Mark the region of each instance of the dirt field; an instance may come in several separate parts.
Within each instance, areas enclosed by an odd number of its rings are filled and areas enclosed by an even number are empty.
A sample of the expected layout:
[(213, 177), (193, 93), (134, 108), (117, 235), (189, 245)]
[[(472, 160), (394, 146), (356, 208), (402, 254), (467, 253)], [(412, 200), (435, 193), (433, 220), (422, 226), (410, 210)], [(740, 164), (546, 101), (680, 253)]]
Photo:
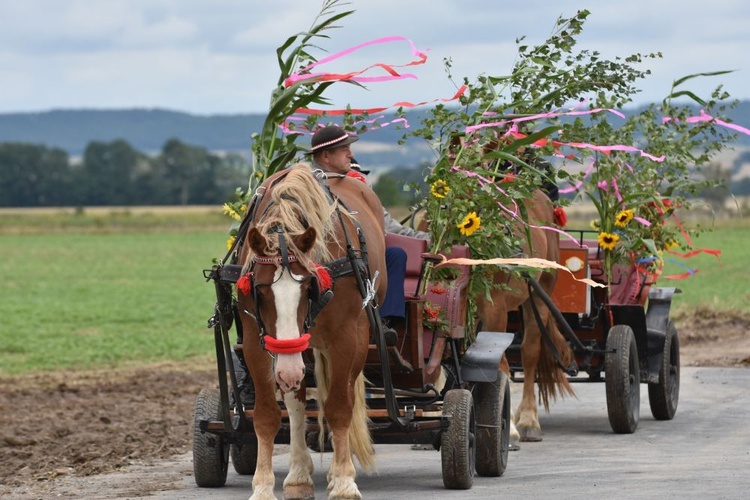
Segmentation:
[[(69, 373), (0, 379), (0, 498), (30, 498), (70, 497), (70, 490), (62, 489), (60, 477), (88, 476), (121, 470), (133, 475), (127, 489), (119, 494), (110, 490), (106, 481), (94, 484), (86, 497), (107, 498), (146, 496), (160, 490), (176, 487), (174, 482), (155, 480), (158, 470), (126, 466), (158, 463), (189, 451), (195, 398), (201, 388), (214, 386), (216, 382), (215, 366), (210, 358), (196, 366), (163, 365), (96, 373)], [(723, 315), (703, 311), (677, 322), (681, 343), (682, 366), (750, 366), (750, 317)]]

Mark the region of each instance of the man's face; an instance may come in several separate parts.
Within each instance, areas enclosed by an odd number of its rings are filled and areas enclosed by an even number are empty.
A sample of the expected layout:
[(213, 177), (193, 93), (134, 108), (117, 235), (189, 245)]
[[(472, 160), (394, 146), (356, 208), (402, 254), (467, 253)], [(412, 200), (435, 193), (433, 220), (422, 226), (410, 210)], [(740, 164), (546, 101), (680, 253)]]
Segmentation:
[(344, 174), (349, 171), (353, 155), (349, 145), (344, 146), (328, 150), (321, 152), (321, 155), (319, 163), (328, 170), (334, 172)]

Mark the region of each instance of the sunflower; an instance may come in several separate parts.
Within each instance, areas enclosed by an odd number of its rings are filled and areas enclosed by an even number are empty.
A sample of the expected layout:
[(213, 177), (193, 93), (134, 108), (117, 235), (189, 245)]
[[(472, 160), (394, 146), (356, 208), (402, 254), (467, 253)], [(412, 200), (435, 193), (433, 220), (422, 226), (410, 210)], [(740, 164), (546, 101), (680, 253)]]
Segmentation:
[(623, 210), (619, 212), (616, 216), (615, 221), (615, 226), (620, 227), (624, 227), (633, 219), (634, 215), (634, 211), (630, 209), (626, 209), (628, 210)]
[(481, 227), (481, 219), (478, 217), (476, 212), (471, 212), (465, 217), (461, 223), (455, 226), (460, 229), (460, 233), (466, 236), (470, 236), (477, 230)]
[(233, 244), (235, 240), (235, 236), (230, 236), (227, 241), (226, 243), (228, 251), (230, 249), (231, 249)]
[(595, 220), (591, 220), (589, 224), (590, 228), (596, 231), (599, 231), (600, 229), (600, 223), (598, 219), (593, 219)]
[(230, 204), (226, 203), (223, 206), (223, 213), (230, 216), (233, 220), (240, 221), (242, 217), (241, 216)]
[(446, 182), (441, 179), (437, 179), (434, 183), (431, 184), (430, 191), (433, 196), (440, 199), (445, 198), (450, 190), (450, 188)]
[(601, 232), (598, 236), (598, 242), (601, 247), (605, 250), (613, 250), (620, 238), (619, 235), (611, 233)]

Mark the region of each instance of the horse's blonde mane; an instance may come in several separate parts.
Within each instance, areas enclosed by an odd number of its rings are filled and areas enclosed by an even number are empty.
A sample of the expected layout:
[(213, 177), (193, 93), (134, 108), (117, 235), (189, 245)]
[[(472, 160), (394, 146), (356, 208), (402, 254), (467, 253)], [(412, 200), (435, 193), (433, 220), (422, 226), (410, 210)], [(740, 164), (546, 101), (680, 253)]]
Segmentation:
[[(333, 214), (336, 208), (331, 202), (313, 173), (309, 164), (299, 163), (291, 167), (283, 180), (271, 187), (269, 195), (271, 201), (260, 220), (256, 221), (255, 226), (266, 236), (267, 244), (266, 252), (270, 255), (279, 254), (278, 239), (274, 232), (274, 227), (280, 224), (283, 226), (289, 251), (295, 254), (303, 266), (311, 271), (315, 269), (314, 262), (329, 261), (332, 256), (327, 245), (333, 240), (334, 224)], [(303, 234), (308, 227), (316, 229), (316, 241), (311, 251), (304, 255), (294, 244), (294, 237)]]

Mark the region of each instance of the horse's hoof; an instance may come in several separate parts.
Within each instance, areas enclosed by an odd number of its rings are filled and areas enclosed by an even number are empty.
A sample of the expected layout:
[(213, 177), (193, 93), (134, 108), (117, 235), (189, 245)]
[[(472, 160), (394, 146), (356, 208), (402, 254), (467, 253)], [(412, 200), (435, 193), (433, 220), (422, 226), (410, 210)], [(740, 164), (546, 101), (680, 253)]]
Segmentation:
[(285, 486), (283, 490), (284, 498), (286, 500), (313, 500), (315, 497), (314, 487), (311, 485), (294, 485), (292, 486)]
[(542, 434), (541, 429), (521, 429), (520, 432), (521, 439), (520, 437), (521, 442), (538, 442), (542, 441)]

